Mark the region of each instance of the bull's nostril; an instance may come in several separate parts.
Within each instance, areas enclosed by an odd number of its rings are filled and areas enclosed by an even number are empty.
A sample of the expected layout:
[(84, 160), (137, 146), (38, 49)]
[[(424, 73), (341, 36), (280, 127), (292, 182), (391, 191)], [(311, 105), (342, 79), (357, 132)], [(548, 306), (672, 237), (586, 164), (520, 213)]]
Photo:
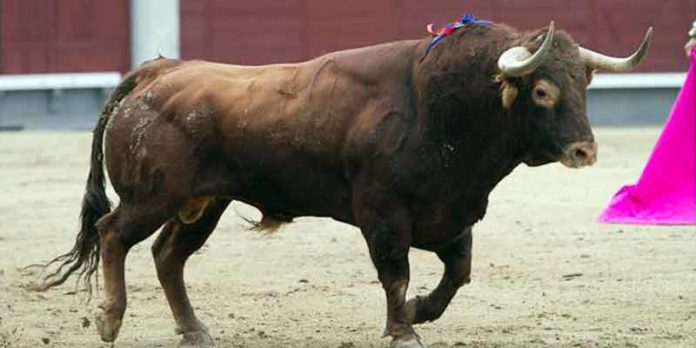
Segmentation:
[(578, 168), (591, 165), (595, 163), (597, 154), (597, 147), (595, 143), (581, 142), (577, 143), (574, 143), (568, 146), (565, 151), (561, 163), (568, 167)]
[(582, 149), (576, 149), (573, 154), (573, 156), (576, 160), (583, 161), (587, 160), (589, 156), (588, 155), (586, 151)]

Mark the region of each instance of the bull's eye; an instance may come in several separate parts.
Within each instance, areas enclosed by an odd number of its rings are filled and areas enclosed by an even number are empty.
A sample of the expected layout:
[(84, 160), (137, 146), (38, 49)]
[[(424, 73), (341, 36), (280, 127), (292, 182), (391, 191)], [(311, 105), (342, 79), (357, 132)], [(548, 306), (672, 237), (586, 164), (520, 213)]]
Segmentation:
[(546, 108), (552, 108), (557, 102), (559, 98), (560, 92), (557, 86), (550, 82), (542, 79), (537, 81), (532, 91), (532, 98), (535, 103), (540, 106)]

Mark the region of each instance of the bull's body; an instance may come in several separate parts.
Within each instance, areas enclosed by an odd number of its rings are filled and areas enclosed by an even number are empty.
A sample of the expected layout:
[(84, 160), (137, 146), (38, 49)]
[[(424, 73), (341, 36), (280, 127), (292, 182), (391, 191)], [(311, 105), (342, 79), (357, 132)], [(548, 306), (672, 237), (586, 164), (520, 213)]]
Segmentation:
[[(513, 154), (486, 148), (505, 132), (502, 127), (497, 134), (474, 134), (456, 144), (442, 142), (427, 115), (418, 115), (412, 76), (424, 47), (422, 41), (406, 41), (330, 54), (305, 63), (250, 67), (219, 64), (200, 61), (180, 62), (161, 59), (146, 64), (138, 74), (136, 87), (123, 101), (109, 121), (105, 135), (105, 155), (112, 184), (123, 199), (137, 202), (152, 199), (181, 204), (194, 197), (225, 197), (254, 205), (264, 213), (266, 222), (286, 221), (296, 216), (323, 216), (359, 226), (359, 220), (382, 204), (401, 209), (413, 226), (411, 245), (433, 249), (449, 242), (482, 216), (488, 192), (500, 178), (520, 162)], [(480, 115), (472, 110), (464, 118), (487, 118), (494, 122), (491, 109)], [(501, 163), (493, 168), (479, 160), (490, 162), (489, 151), (496, 151)], [(497, 91), (492, 80), (490, 97), (497, 99)], [(477, 133), (495, 126), (478, 124)]]
[[(90, 174), (83, 204), (82, 227), (73, 250), (55, 259), (63, 265), (47, 278), (44, 288), (60, 284), (78, 269), (88, 280), (102, 257), (106, 298), (96, 325), (104, 341), (116, 339), (126, 306), (124, 261), (130, 247), (164, 226), (152, 249), (159, 279), (185, 341), (202, 344), (213, 342), (194, 314), (185, 291), (183, 270), (186, 259), (205, 242), (230, 201), (239, 200), (258, 207), (264, 215), (258, 227), (270, 229), (301, 215), (329, 217), (360, 227), (387, 298), (386, 331), (397, 347), (423, 347), (411, 325), (439, 318), (460, 286), (469, 281), (471, 262), (471, 226), (484, 216), (490, 191), (520, 163), (536, 165), (557, 161), (574, 168), (594, 163), (596, 148), (585, 113), (586, 74), (599, 66), (618, 70), (632, 67), (644, 56), (650, 36), (630, 60), (610, 58), (576, 46), (566, 33), (554, 34), (552, 25), (541, 41), (541, 31), (522, 35), (505, 26), (466, 24), (423, 57), (429, 40), (404, 41), (333, 53), (304, 63), (248, 67), (196, 61), (185, 62), (162, 59), (150, 61), (127, 75), (111, 96), (95, 130)], [(446, 267), (441, 283), (427, 296), (404, 300), (409, 280), (408, 251), (412, 247), (435, 251)], [(103, 158), (120, 203), (111, 212), (104, 190)]]

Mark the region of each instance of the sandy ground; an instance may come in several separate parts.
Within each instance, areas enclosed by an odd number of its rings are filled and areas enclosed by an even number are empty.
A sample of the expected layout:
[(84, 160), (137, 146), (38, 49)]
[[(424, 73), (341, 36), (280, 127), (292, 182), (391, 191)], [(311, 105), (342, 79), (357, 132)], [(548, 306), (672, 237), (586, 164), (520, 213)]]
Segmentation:
[[(592, 169), (568, 170), (557, 164), (538, 168), (520, 167), (493, 192), (487, 217), (475, 228), (473, 283), (463, 288), (440, 320), (417, 327), (431, 347), (561, 346), (566, 347), (696, 347), (696, 227), (646, 227), (598, 224), (593, 220), (617, 188), (636, 179), (658, 133), (658, 129), (598, 129), (601, 159)], [(187, 273), (190, 295), (198, 313), (221, 347), (387, 347), (388, 339), (380, 339), (384, 321), (384, 298), (358, 229), (326, 219), (304, 218), (268, 238), (247, 230), (239, 214), (255, 217), (256, 211), (239, 203), (227, 212), (217, 230), (202, 250), (189, 261)], [(27, 292), (22, 288), (38, 275), (23, 275), (18, 267), (49, 259), (72, 246), (83, 187), (88, 169), (89, 133), (0, 133), (0, 346), (23, 347), (101, 347), (93, 322), (99, 297), (86, 305), (83, 292), (75, 292), (72, 283), (44, 293)], [(149, 249), (152, 238), (134, 248), (127, 262), (129, 305), (116, 347), (169, 347), (178, 344), (171, 315), (158, 283)], [(443, 268), (433, 254), (416, 250), (411, 253), (412, 275), (410, 294), (425, 294), (438, 283)]]

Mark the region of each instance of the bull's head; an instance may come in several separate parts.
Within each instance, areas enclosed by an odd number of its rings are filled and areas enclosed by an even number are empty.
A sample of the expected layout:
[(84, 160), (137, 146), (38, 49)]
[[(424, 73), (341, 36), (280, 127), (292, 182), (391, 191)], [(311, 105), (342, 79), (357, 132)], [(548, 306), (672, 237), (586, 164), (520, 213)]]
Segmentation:
[(615, 58), (600, 54), (576, 45), (568, 34), (556, 32), (552, 21), (546, 33), (522, 37), (518, 46), (507, 49), (499, 58), (498, 63), (500, 74), (498, 78), (501, 83), (503, 106), (514, 115), (523, 117), (522, 123), (525, 130), (526, 153), (523, 159), (524, 163), (533, 166), (558, 161), (568, 167), (577, 168), (593, 164), (596, 160), (597, 148), (586, 113), (586, 91), (595, 70), (619, 72), (631, 70), (644, 59), (650, 45), (652, 28), (649, 29), (640, 47), (629, 58)]

